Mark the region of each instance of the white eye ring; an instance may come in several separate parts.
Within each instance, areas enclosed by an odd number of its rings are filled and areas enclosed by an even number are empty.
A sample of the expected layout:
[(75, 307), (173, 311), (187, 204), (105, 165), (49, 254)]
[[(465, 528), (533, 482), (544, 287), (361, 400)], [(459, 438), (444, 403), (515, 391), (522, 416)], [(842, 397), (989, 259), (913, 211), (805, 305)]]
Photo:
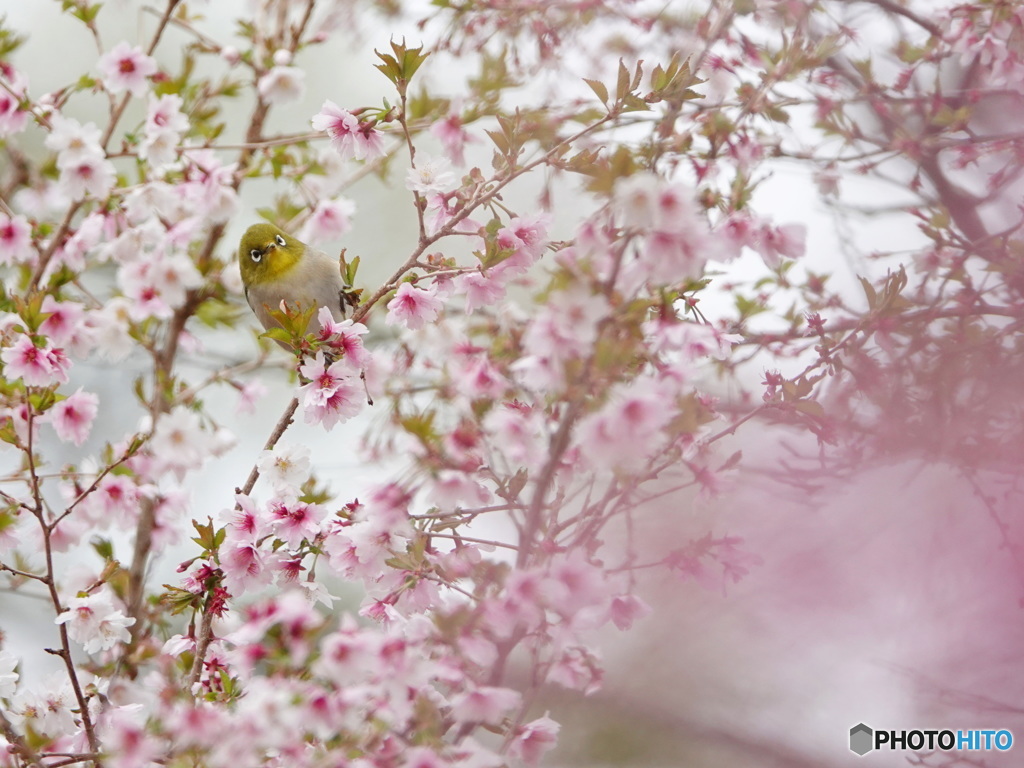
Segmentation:
[(261, 261), (262, 257), (262, 252), (256, 249), (251, 249), (250, 254), (252, 261), (257, 263)]
[(287, 244), (284, 238), (280, 235), (276, 235), (275, 238), (277, 245), (283, 247)]

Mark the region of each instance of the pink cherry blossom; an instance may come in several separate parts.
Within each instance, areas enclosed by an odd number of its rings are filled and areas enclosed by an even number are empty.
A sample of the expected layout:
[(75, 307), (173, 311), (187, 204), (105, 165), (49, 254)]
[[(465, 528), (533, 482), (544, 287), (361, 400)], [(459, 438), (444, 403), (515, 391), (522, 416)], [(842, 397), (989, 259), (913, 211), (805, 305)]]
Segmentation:
[(370, 353), (364, 346), (361, 337), (368, 332), (368, 328), (361, 323), (355, 323), (351, 320), (335, 321), (331, 312), (327, 307), (321, 307), (318, 313), (318, 318), (321, 328), (317, 335), (318, 339), (329, 345), (331, 350), (342, 355), (342, 361), (354, 371), (364, 368), (370, 362)]
[(718, 260), (727, 261), (740, 257), (743, 247), (755, 247), (759, 234), (756, 224), (752, 217), (744, 213), (733, 213), (716, 227), (715, 232), (722, 235)]
[(34, 256), (31, 237), (31, 227), (25, 217), (20, 215), (9, 216), (0, 211), (0, 264), (10, 266), (32, 260)]
[(333, 362), (328, 367), (324, 352), (318, 352), (316, 358), (301, 365), (299, 371), (309, 382), (301, 387), (299, 391), (303, 396), (303, 404), (308, 405), (323, 405), (351, 374), (346, 365), (341, 361)]
[(496, 238), (498, 246), (504, 250), (511, 251), (507, 258), (494, 267), (490, 272), (521, 274), (536, 262), (543, 252), (549, 217), (543, 213), (529, 217), (516, 217), (510, 220), (508, 224), (498, 230)]
[(610, 607), (610, 616), (612, 621), (617, 628), (624, 631), (632, 627), (633, 622), (650, 614), (653, 610), (645, 601), (633, 595), (626, 594), (616, 596), (612, 599)]
[(493, 307), (503, 299), (506, 293), (506, 287), (505, 282), (497, 277), (474, 270), (455, 277), (452, 281), (455, 293), (465, 297), (465, 313), (470, 314), (483, 307)]
[(157, 65), (153, 58), (143, 53), (139, 46), (133, 46), (123, 41), (99, 58), (98, 66), (104, 86), (110, 93), (117, 94), (127, 92), (136, 97), (144, 95), (148, 87), (146, 79), (157, 72)]
[(157, 422), (148, 446), (156, 462), (153, 470), (173, 472), (180, 480), (188, 472), (199, 468), (211, 454), (211, 435), (203, 429), (199, 415), (194, 411), (184, 406), (178, 406), (168, 413), (161, 416)]
[(236, 412), (240, 414), (253, 414), (256, 410), (256, 406), (259, 401), (267, 392), (267, 388), (259, 379), (254, 379), (242, 385), (238, 390), (239, 397), (236, 408)]
[(164, 130), (147, 131), (139, 148), (139, 156), (153, 167), (169, 164), (177, 160), (177, 150), (180, 144), (180, 135), (176, 132), (164, 129)]
[(87, 439), (98, 409), (98, 398), (95, 394), (84, 392), (79, 388), (74, 394), (56, 404), (50, 412), (51, 422), (59, 438), (65, 442), (72, 442), (79, 446)]
[(427, 747), (414, 747), (405, 753), (401, 764), (401, 768), (449, 768), (452, 764), (438, 755), (431, 749)]
[(380, 134), (371, 124), (362, 122), (348, 110), (343, 109), (332, 101), (326, 100), (320, 111), (310, 120), (314, 130), (326, 132), (331, 140), (331, 144), (342, 157), (360, 160), (371, 160), (383, 154), (383, 149)]
[(135, 523), (134, 517), (138, 512), (138, 502), (150, 491), (148, 487), (144, 489), (139, 487), (132, 478), (124, 475), (108, 474), (100, 480), (96, 490), (83, 501), (88, 515), (99, 524), (131, 525)]
[(599, 659), (587, 649), (581, 646), (573, 646), (564, 649), (559, 657), (549, 670), (548, 675), (548, 680), (569, 689), (582, 691), (586, 695), (590, 695), (600, 690), (603, 678), (603, 672)]
[(464, 473), (451, 470), (443, 470), (431, 485), (429, 497), (431, 502), (436, 505), (442, 510), (450, 511), (464, 504), (474, 505), (487, 503), (490, 493), (482, 486)]
[(364, 402), (362, 388), (352, 372), (351, 364), (344, 359), (333, 363), (328, 367), (322, 350), (315, 359), (302, 365), (299, 372), (310, 381), (300, 388), (306, 422), (312, 424), (321, 424), (330, 431), (338, 423), (348, 420), (359, 412)]
[(475, 139), (464, 129), (460, 114), (453, 112), (445, 118), (434, 123), (431, 127), (430, 132), (441, 141), (447, 157), (457, 166), (461, 166), (465, 164), (464, 150), (467, 143), (471, 142)]
[(30, 113), (21, 108), (21, 100), (26, 97), (27, 87), (27, 80), (22, 74), (5, 62), (0, 62), (0, 80), (4, 81), (0, 87), (0, 137), (7, 137), (21, 132), (26, 126)]
[(150, 737), (146, 727), (146, 712), (136, 704), (117, 707), (110, 707), (104, 711), (99, 723), (99, 731), (102, 736), (105, 747), (111, 756), (109, 763), (117, 768), (129, 768), (129, 766), (143, 766), (156, 764), (163, 751), (161, 743), (157, 740)]
[(519, 706), (521, 701), (521, 695), (516, 691), (510, 689), (487, 686), (482, 686), (465, 693), (455, 698), (452, 703), (452, 714), (456, 719), (466, 722), (479, 722), (491, 725), (498, 725), (507, 712)]
[(189, 119), (181, 110), (183, 103), (181, 97), (175, 94), (165, 94), (158, 97), (154, 95), (150, 96), (147, 109), (146, 126), (146, 133), (167, 130), (180, 134), (188, 130), (189, 126)]
[(557, 735), (560, 729), (560, 725), (546, 715), (518, 728), (515, 739), (509, 745), (509, 754), (521, 760), (529, 766), (536, 766), (547, 751), (554, 747), (557, 742)]
[(290, 549), (297, 549), (304, 540), (313, 541), (320, 531), (321, 523), (326, 514), (325, 510), (318, 505), (295, 501), (278, 501), (271, 503), (269, 510), (269, 518), (276, 536), (285, 542)]
[(311, 215), (299, 232), (299, 237), (304, 241), (316, 244), (341, 237), (351, 229), (351, 218), (356, 209), (356, 203), (346, 198), (341, 197), (333, 199), (323, 199), (318, 201)]
[(672, 393), (669, 387), (657, 380), (644, 377), (627, 386), (617, 388), (603, 407), (581, 420), (577, 432), (577, 440), (582, 453), (594, 467), (604, 470), (619, 469), (632, 472), (642, 467), (645, 459), (661, 446), (664, 440), (661, 430), (673, 408)]
[(72, 302), (59, 302), (49, 294), (44, 298), (41, 309), (49, 315), (40, 326), (40, 333), (45, 334), (50, 340), (59, 345), (64, 346), (70, 342), (78, 330), (83, 318), (84, 313), (82, 308), (79, 304)]
[(222, 518), (231, 532), (233, 537), (239, 540), (256, 540), (269, 533), (269, 522), (264, 514), (256, 505), (252, 498), (243, 494), (235, 494), (236, 508), (222, 513)]
[(504, 404), (490, 410), (484, 418), (483, 428), (493, 449), (500, 452), (500, 456), (494, 457), (513, 471), (520, 467), (531, 469), (537, 467), (543, 459), (547, 437), (542, 416), (534, 409), (519, 407), (513, 404)]
[(437, 296), (433, 286), (429, 289), (419, 289), (409, 282), (403, 282), (387, 305), (388, 313), (385, 321), (389, 325), (401, 324), (410, 329), (414, 330), (422, 327), (426, 324), (435, 320), (442, 307), (442, 302)]
[(135, 624), (137, 619), (126, 617), (122, 611), (115, 608), (111, 595), (104, 590), (85, 597), (73, 597), (68, 604), (68, 609), (57, 616), (55, 624), (68, 624), (68, 633), (71, 639), (83, 645), (83, 650), (87, 653), (93, 653), (111, 648), (118, 643), (127, 641), (130, 637), (127, 628)]
[(116, 176), (114, 165), (99, 155), (89, 155), (70, 161), (65, 161), (62, 157), (57, 161), (60, 171), (59, 184), (61, 191), (73, 200), (79, 200), (88, 195), (98, 199), (104, 199), (114, 187)]
[(355, 156), (354, 146), (355, 140), (354, 136), (359, 131), (359, 120), (350, 112), (341, 108), (333, 102), (329, 100), (324, 102), (320, 112), (311, 119), (311, 124), (314, 130), (326, 132), (331, 139), (331, 143), (337, 152), (343, 156)]
[(52, 348), (47, 343), (40, 346), (33, 342), (32, 337), (26, 334), (19, 334), (12, 345), (0, 352), (0, 358), (3, 362), (5, 376), (9, 379), (21, 378), (27, 386), (48, 386), (54, 383), (65, 383), (67, 379), (67, 370), (69, 363), (61, 350)]
[(797, 259), (804, 255), (806, 248), (806, 226), (802, 224), (791, 224), (776, 226), (765, 224), (760, 230), (757, 247), (766, 265), (772, 268), (777, 268), (781, 263), (782, 258)]
[(267, 103), (278, 105), (300, 100), (305, 92), (305, 71), (296, 67), (286, 66), (274, 66), (265, 74), (259, 78), (257, 87), (261, 96)]

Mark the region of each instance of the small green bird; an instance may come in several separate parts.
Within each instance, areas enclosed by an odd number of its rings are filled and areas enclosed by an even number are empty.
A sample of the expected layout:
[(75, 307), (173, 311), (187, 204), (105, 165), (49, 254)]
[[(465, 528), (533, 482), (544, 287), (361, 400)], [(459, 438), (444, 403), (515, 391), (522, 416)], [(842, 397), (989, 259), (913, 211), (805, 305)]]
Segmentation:
[[(340, 322), (353, 302), (351, 289), (344, 282), (339, 261), (316, 249), (309, 246), (270, 223), (259, 223), (249, 227), (241, 239), (238, 253), (239, 265), (247, 301), (262, 324), (268, 330), (281, 325), (270, 315), (271, 310), (278, 310), (283, 301), (292, 310), (307, 309), (312, 305), (329, 308), (335, 320)], [(315, 332), (320, 328), (315, 311), (305, 332)]]

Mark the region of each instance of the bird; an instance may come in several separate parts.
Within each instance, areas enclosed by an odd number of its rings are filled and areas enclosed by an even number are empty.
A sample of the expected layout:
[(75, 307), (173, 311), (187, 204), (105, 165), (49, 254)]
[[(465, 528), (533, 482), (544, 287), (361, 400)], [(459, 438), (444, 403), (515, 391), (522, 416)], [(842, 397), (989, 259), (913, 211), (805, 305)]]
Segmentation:
[[(265, 329), (269, 330), (281, 326), (271, 313), (280, 309), (283, 301), (292, 312), (312, 307), (327, 307), (337, 322), (344, 321), (349, 308), (358, 303), (358, 292), (353, 292), (342, 277), (342, 263), (323, 252), (306, 244), (271, 223), (257, 223), (249, 227), (241, 238), (238, 253), (239, 266), (247, 302)], [(319, 331), (318, 310), (314, 309), (305, 333)]]

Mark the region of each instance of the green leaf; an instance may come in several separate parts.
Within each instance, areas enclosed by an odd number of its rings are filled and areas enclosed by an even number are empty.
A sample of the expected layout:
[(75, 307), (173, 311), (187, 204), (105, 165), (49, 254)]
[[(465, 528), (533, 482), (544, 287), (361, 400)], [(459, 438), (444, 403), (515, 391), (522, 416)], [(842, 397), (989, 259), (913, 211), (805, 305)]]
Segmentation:
[(290, 343), (292, 340), (292, 335), (282, 328), (275, 327), (267, 330), (258, 337), (265, 338), (286, 343)]
[(584, 82), (588, 85), (603, 104), (607, 104), (609, 96), (606, 86), (601, 81), (592, 79), (584, 78)]
[(628, 70), (625, 66), (623, 61), (620, 57), (618, 71), (616, 91), (616, 100), (621, 102), (629, 92), (630, 74)]
[(109, 539), (97, 536), (92, 538), (90, 544), (96, 553), (105, 561), (109, 561), (113, 559), (114, 552), (112, 543)]

